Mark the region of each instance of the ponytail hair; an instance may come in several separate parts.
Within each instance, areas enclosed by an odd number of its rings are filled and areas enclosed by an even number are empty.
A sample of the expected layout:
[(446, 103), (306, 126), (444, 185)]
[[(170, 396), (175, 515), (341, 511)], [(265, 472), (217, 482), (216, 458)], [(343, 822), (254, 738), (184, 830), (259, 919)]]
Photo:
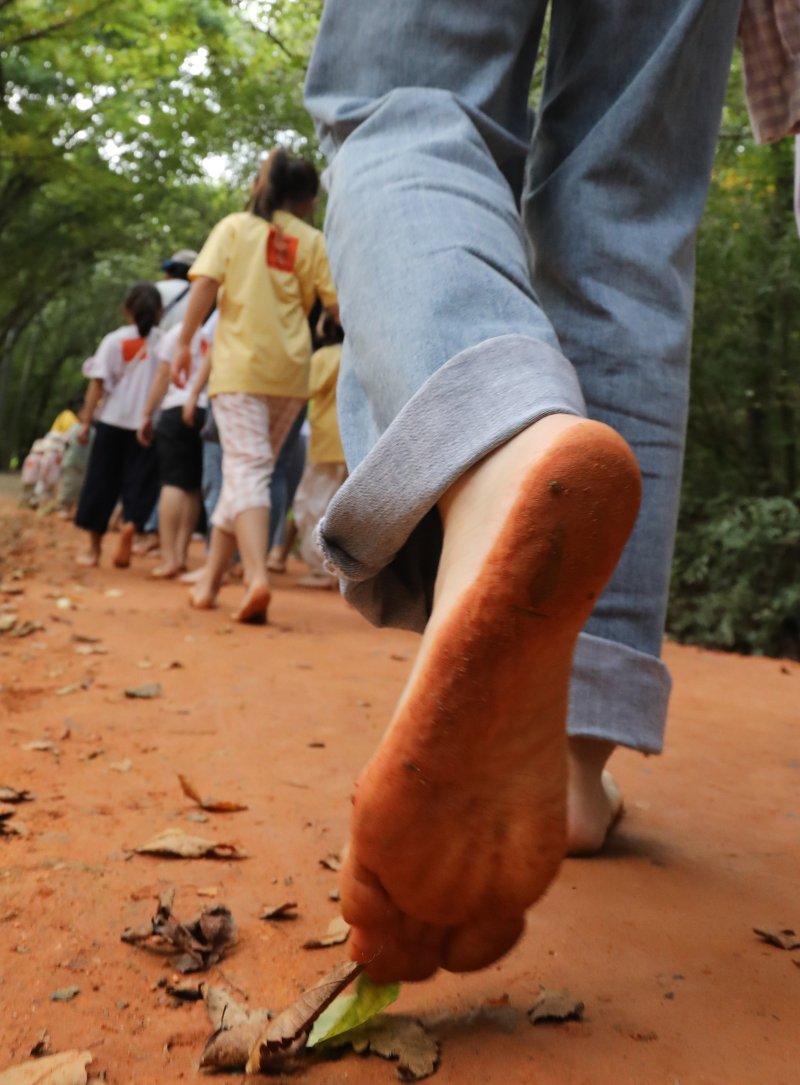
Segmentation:
[(150, 332), (159, 322), (162, 316), (163, 306), (160, 293), (153, 283), (145, 281), (140, 281), (133, 284), (129, 289), (124, 300), (124, 307), (136, 325), (140, 336), (146, 338)]
[(319, 189), (319, 178), (316, 168), (311, 162), (291, 154), (280, 147), (275, 147), (262, 164), (252, 190), (247, 208), (251, 213), (268, 221), (272, 220), (275, 211), (286, 206), (312, 200), (317, 196)]

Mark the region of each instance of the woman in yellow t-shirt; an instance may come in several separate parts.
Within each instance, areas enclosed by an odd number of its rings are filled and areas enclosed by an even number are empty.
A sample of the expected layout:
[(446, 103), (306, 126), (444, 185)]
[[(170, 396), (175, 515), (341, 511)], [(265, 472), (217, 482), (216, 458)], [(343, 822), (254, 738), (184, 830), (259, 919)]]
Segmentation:
[[(183, 384), (191, 364), (190, 345), (194, 334), (216, 298), (220, 316), (210, 363), (209, 395), (223, 451), (223, 486), (212, 520), (213, 527), (208, 562), (189, 599), (195, 607), (212, 608), (224, 575), (237, 544), (244, 568), (246, 595), (234, 618), (241, 622), (264, 623), (270, 596), (266, 569), (269, 511), (269, 485), (276, 456), (307, 396), (312, 343), (307, 317), (318, 296), (327, 311), (338, 318), (338, 307), (322, 234), (309, 224), (318, 192), (318, 174), (312, 164), (277, 148), (265, 159), (253, 188), (247, 211), (227, 216), (215, 226), (190, 272), (193, 285), (172, 365), (173, 380)], [(199, 391), (209, 371), (199, 374), (191, 395)]]

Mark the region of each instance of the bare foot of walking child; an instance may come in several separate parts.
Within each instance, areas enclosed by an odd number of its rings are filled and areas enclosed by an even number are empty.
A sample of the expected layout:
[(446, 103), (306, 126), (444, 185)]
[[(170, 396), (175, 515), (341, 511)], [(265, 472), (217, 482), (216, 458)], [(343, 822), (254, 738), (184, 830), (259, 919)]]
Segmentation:
[(525, 430), (464, 475), (439, 502), (445, 534), (432, 611), (411, 676), (381, 745), (359, 779), (355, 793), (350, 845), (342, 875), (343, 915), (353, 926), (350, 950), (376, 980), (423, 979), (441, 968), (461, 972), (485, 967), (511, 948), (523, 931), (525, 910), (546, 891), (567, 850), (567, 745), (565, 729), (569, 675), (575, 639), (614, 568), (636, 517), (640, 491), (639, 470), (626, 443), (605, 425), (556, 414)]

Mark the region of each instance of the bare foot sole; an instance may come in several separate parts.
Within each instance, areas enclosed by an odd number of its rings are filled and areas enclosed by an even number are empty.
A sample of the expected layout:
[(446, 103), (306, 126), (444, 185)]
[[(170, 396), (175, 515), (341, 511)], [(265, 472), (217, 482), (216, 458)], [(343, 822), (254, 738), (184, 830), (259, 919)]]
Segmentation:
[(271, 596), (267, 583), (257, 583), (251, 585), (239, 610), (232, 615), (233, 620), (240, 623), (254, 625), (263, 625), (267, 623), (267, 612)]
[(121, 528), (117, 548), (113, 558), (113, 565), (118, 568), (126, 568), (130, 566), (135, 529), (133, 524), (127, 523)]
[(566, 713), (568, 682), (575, 639), (613, 570), (635, 520), (640, 493), (639, 472), (629, 448), (616, 433), (597, 423), (555, 416), (534, 425), (487, 458), (457, 484), (449, 507), (443, 504), (444, 540), (433, 609), (411, 677), (382, 744), (360, 777), (354, 798), (350, 846), (341, 876), (343, 915), (353, 926), (350, 951), (376, 981), (423, 979), (441, 967), (456, 972), (486, 967), (513, 946), (524, 929), (524, 911), (545, 892), (566, 852)]
[(98, 567), (101, 555), (93, 553), (83, 553), (75, 557), (75, 563), (79, 566), (87, 568)]

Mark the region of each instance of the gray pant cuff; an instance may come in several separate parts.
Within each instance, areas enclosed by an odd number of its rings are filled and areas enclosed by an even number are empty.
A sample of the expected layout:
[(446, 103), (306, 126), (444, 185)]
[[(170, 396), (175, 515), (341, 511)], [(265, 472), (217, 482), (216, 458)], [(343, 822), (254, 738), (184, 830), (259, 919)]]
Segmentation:
[(624, 645), (587, 634), (580, 635), (575, 653), (571, 678), (568, 729), (569, 735), (600, 739), (633, 748), (645, 753), (660, 753), (663, 747), (668, 702), (672, 684), (668, 670), (661, 660)]
[(435, 508), (437, 501), (467, 469), (535, 421), (554, 412), (585, 416), (585, 404), (573, 367), (562, 354), (541, 341), (518, 335), (503, 335), (463, 351), (440, 367), (407, 403), (333, 499), (319, 528), (319, 539), (329, 570), (341, 577), (344, 596), (373, 623), (423, 631), (429, 615), (441, 544), (441, 530)]

